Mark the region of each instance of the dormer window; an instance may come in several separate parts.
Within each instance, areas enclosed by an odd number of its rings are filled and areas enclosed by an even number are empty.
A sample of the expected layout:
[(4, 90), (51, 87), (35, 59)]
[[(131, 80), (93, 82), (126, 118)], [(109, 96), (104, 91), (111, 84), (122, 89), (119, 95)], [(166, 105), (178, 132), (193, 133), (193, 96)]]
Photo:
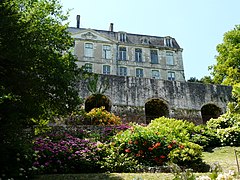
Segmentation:
[(142, 44), (149, 44), (149, 40), (146, 38), (142, 38), (141, 41)]
[(173, 47), (172, 40), (170, 37), (165, 38), (165, 39), (164, 43), (165, 41), (165, 46), (169, 47)]
[(126, 42), (126, 33), (124, 32), (120, 32), (119, 35), (119, 41), (122, 42)]

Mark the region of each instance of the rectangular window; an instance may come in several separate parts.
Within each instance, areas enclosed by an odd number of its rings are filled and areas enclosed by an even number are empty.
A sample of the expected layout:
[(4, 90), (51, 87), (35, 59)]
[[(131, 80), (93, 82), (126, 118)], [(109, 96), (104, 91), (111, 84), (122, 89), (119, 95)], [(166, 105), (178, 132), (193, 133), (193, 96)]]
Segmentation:
[(151, 59), (151, 63), (154, 64), (158, 64), (158, 57), (157, 50), (150, 50)]
[(159, 70), (152, 70), (152, 78), (155, 79), (160, 79), (160, 74)]
[(135, 61), (138, 62), (142, 62), (142, 49), (138, 48), (136, 48), (135, 51)]
[(168, 72), (168, 80), (174, 81), (175, 79), (175, 72)]
[(84, 55), (87, 57), (93, 57), (93, 44), (91, 43), (85, 43)]
[(127, 76), (127, 68), (125, 67), (120, 67), (119, 70), (119, 75), (122, 76)]
[(126, 60), (126, 47), (119, 47), (119, 60)]
[(143, 69), (141, 69), (137, 68), (136, 71), (136, 77), (143, 77)]
[(173, 54), (172, 52), (166, 52), (166, 64), (169, 65), (174, 65), (174, 61)]
[(119, 36), (119, 41), (122, 42), (126, 42), (126, 33), (120, 33)]
[(169, 47), (172, 47), (172, 39), (168, 38), (166, 38), (165, 41), (165, 45)]
[(110, 69), (111, 69), (109, 65), (103, 65), (103, 74), (110, 74)]
[(103, 53), (102, 54), (104, 59), (111, 59), (111, 46), (109, 45), (103, 45)]
[(85, 71), (91, 73), (92, 73), (92, 64), (88, 63), (86, 63), (83, 68), (84, 70)]

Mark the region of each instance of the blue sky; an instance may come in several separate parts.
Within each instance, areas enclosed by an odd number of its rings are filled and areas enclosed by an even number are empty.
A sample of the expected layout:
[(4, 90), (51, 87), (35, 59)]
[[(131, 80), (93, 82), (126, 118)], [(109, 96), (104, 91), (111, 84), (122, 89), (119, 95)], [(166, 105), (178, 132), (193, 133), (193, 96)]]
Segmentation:
[(210, 71), (208, 71), (208, 66), (216, 64), (215, 56), (217, 55), (216, 46), (222, 42), (224, 33), (233, 29), (235, 25), (240, 24), (240, 0), (147, 0), (149, 1), (141, 0), (60, 0), (64, 10), (71, 9), (69, 20), (71, 28), (76, 26), (76, 16), (77, 14), (81, 15), (81, 27), (94, 29), (109, 30), (109, 23), (114, 23), (114, 31), (123, 31), (131, 33), (160, 36), (169, 36), (174, 37), (183, 49), (183, 58), (186, 80), (187, 80), (191, 77), (195, 77), (199, 79), (206, 75), (210, 75)]

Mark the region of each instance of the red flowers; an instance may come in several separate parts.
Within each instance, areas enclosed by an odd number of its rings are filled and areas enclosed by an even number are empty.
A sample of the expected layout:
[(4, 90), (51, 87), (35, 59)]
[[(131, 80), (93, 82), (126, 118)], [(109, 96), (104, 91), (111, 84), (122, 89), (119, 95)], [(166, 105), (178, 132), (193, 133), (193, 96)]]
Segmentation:
[(148, 150), (151, 151), (154, 149), (151, 147), (149, 147)]
[(152, 147), (156, 148), (160, 146), (162, 145), (160, 144), (162, 143), (158, 142)]
[(137, 146), (138, 142), (139, 141), (134, 141), (134, 145), (135, 143)]
[(160, 156), (161, 159), (165, 159), (167, 157), (163, 155)]
[(129, 149), (125, 149), (125, 152), (130, 153), (132, 151)]
[(180, 149), (184, 149), (184, 146), (182, 145), (179, 146)]

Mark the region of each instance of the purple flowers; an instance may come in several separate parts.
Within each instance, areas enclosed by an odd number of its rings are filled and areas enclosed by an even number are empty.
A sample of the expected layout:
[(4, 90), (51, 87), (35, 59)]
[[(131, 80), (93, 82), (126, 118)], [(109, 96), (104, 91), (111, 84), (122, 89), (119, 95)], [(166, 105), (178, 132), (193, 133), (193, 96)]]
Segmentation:
[(91, 142), (90, 140), (86, 139), (81, 139), (65, 133), (63, 137), (61, 134), (61, 138), (56, 137), (60, 135), (52, 134), (47, 135), (49, 136), (37, 138), (34, 143), (34, 149), (37, 153), (37, 158), (33, 164), (36, 168), (40, 169), (41, 172), (46, 173), (58, 172), (71, 173), (87, 172), (90, 170), (98, 169), (95, 162), (98, 161), (99, 157), (97, 154), (99, 150), (95, 142)]

